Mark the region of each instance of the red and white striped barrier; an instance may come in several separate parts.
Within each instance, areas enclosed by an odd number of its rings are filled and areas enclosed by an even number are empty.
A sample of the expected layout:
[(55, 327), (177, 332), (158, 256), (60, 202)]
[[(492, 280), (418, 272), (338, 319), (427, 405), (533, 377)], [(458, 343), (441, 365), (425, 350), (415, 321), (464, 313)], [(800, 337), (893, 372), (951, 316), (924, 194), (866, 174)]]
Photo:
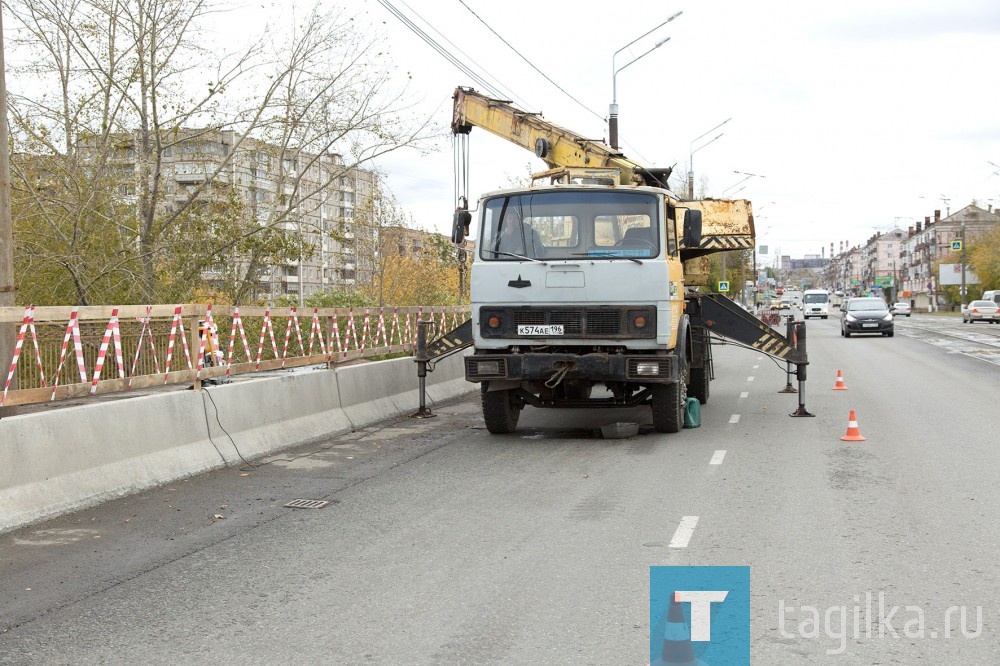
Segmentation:
[(378, 342), (380, 339), (382, 343), (382, 347), (390, 347), (386, 331), (386, 324), (384, 316), (384, 308), (380, 308), (379, 311), (375, 341), (375, 346), (378, 347)]
[(367, 307), (365, 311), (363, 323), (361, 343), (360, 349), (363, 354), (366, 348), (370, 330), (370, 313)]
[[(365, 308), (356, 314), (353, 307), (331, 309), (320, 315), (320, 308), (313, 308), (307, 337), (297, 308), (288, 309), (283, 344), (278, 345), (274, 313), (266, 308), (255, 355), (238, 307), (220, 309), (213, 305), (202, 311), (213, 334), (211, 339), (200, 336), (197, 366), (191, 357), (196, 351), (188, 337), (193, 320), (181, 316), (184, 308), (191, 308), (192, 316), (199, 311), (198, 306), (172, 306), (174, 314), (166, 341), (165, 319), (154, 318), (165, 313), (162, 306), (112, 308), (94, 357), (84, 354), (84, 342), (90, 347), (96, 344), (86, 327), (107, 316), (100, 308), (74, 308), (65, 327), (57, 364), (53, 368), (43, 363), (42, 343), (47, 345), (46, 354), (54, 352), (57, 341), (46, 342), (45, 333), (67, 320), (56, 322), (50, 314), (55, 309), (26, 307), (17, 343), (0, 400), (0, 405), (30, 403), (70, 395), (63, 389), (67, 383), (86, 385), (89, 394), (110, 390), (130, 390), (141, 375), (163, 376), (163, 384), (178, 380), (185, 365), (174, 360), (178, 334), (188, 370), (197, 370), (186, 377), (204, 378), (202, 368), (217, 360), (216, 365), (227, 365), (226, 374), (232, 373), (237, 349), (237, 329), (248, 362), (243, 371), (262, 371), (266, 340), (269, 339), (274, 358), (282, 368), (302, 363), (320, 352), (330, 365), (357, 355), (372, 356), (397, 345), (412, 348), (417, 332), (415, 322), (425, 320), (432, 323), (436, 333), (451, 329), (464, 321), (465, 313), (458, 308), (421, 306), (408, 308)], [(222, 348), (214, 319), (221, 311), (232, 318), (228, 348)], [(21, 361), (30, 334), (37, 369), (25, 374)], [(125, 364), (122, 335), (137, 347), (128, 350), (133, 363)], [(24, 390), (47, 387), (42, 398)], [(112, 343), (117, 372), (105, 368), (111, 361)], [(211, 342), (215, 355), (210, 359), (205, 357), (206, 347)], [(164, 365), (159, 363), (158, 350), (166, 350)], [(14, 386), (19, 367), (23, 386)], [(122, 378), (120, 383), (100, 382), (111, 378)], [(71, 368), (72, 356), (76, 357), (76, 369)]]
[[(346, 352), (341, 338), (338, 321), (339, 317), (335, 315), (332, 318), (332, 327), (330, 335), (330, 353), (328, 359), (332, 361), (332, 357), (335, 351), (339, 354), (343, 353), (346, 357)], [(336, 350), (334, 347), (334, 340), (336, 340)]]
[(281, 368), (285, 367), (292, 329), (295, 329), (299, 346), (299, 354), (304, 356), (305, 350), (303, 343), (301, 329), (298, 318), (297, 309), (292, 306), (289, 316), (286, 327), (284, 343), (281, 357), (282, 361)]
[(74, 341), (74, 348), (78, 369), (80, 376), (80, 383), (87, 384), (87, 375), (83, 353), (81, 335), (80, 335), (78, 315), (78, 308), (74, 307), (71, 313), (70, 319), (67, 326), (61, 350), (60, 357), (55, 376), (50, 400), (55, 400), (56, 394), (70, 339)]
[(277, 345), (275, 339), (269, 308), (265, 310), (264, 319), (261, 330), (257, 356), (255, 370), (259, 369), (263, 356), (265, 333), (269, 333), (270, 340), (274, 357), (276, 359), (280, 358)]
[(40, 376), (42, 387), (46, 386), (34, 323), (34, 307), (29, 305), (25, 310), (21, 326), (16, 343), (13, 356), (8, 375), (5, 384), (3, 393), (0, 397), (0, 406), (2, 406), (6, 398), (16, 370), (26, 333), (30, 329)]
[(390, 347), (394, 342), (399, 343), (400, 326), (398, 316), (398, 308), (394, 308), (393, 313), (391, 328), (390, 339)]
[(104, 333), (96, 362), (92, 379), (90, 393), (96, 394), (97, 389), (109, 346), (113, 338), (115, 351), (115, 356), (120, 378), (125, 379), (125, 372), (118, 317), (119, 308), (112, 309), (112, 314)]
[(232, 365), (235, 346), (235, 337), (238, 328), (248, 362), (253, 359), (253, 355), (251, 351), (239, 311), (238, 306), (234, 306), (234, 310), (228, 351), (227, 356), (227, 369), (226, 373), (229, 377)]
[(156, 353), (154, 341), (150, 325), (151, 319), (151, 307), (146, 305), (146, 317), (136, 318), (143, 325), (139, 335), (135, 354), (128, 383), (128, 388), (131, 389), (136, 373), (140, 356), (146, 338), (147, 336), (154, 364), (155, 374), (160, 375), (160, 369)]
[[(352, 338), (353, 340), (356, 351), (359, 347), (359, 346), (355, 322), (353, 312), (353, 308), (349, 308), (349, 312), (347, 326), (347, 331), (345, 335), (345, 343), (348, 347)], [(346, 348), (345, 350), (345, 357), (346, 355)]]
[(307, 355), (312, 357), (315, 339), (319, 341), (320, 352), (325, 355), (327, 354), (327, 346), (324, 337), (322, 327), (319, 320), (318, 309), (314, 308), (310, 330), (309, 343)]
[(164, 383), (167, 383), (169, 376), (175, 341), (176, 334), (179, 329), (182, 346), (187, 364), (188, 370), (192, 369), (191, 359), (181, 314), (182, 307), (176, 305), (169, 339), (167, 357), (164, 372)]

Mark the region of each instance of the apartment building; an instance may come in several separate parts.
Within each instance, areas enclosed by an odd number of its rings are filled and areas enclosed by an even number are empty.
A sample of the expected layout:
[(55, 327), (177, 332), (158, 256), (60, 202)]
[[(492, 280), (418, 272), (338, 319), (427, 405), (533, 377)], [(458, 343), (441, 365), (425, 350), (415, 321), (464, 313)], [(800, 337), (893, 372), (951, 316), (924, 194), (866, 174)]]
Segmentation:
[(1000, 224), (1000, 216), (990, 208), (986, 210), (971, 204), (942, 219), (940, 210), (905, 230), (897, 229), (873, 235), (862, 245), (842, 251), (833, 258), (825, 274), (827, 282), (848, 293), (858, 294), (872, 292), (892, 300), (907, 300), (918, 310), (929, 310), (938, 307), (940, 298), (940, 287), (935, 265), (939, 260), (943, 263), (960, 263), (959, 254), (951, 250), (952, 242), (963, 238), (967, 247), (971, 243)]
[(940, 287), (934, 265), (939, 259), (944, 263), (960, 264), (960, 256), (951, 250), (952, 241), (964, 239), (966, 244), (971, 243), (1000, 224), (1000, 216), (990, 208), (985, 210), (975, 205), (971, 204), (942, 219), (940, 210), (934, 210), (933, 219), (929, 216), (908, 229), (907, 237), (900, 249), (900, 275), (901, 297), (912, 302), (917, 309), (931, 309), (937, 306)]
[[(343, 157), (335, 153), (317, 154), (275, 146), (232, 131), (185, 129), (164, 138), (160, 155), (161, 195), (157, 200), (162, 212), (170, 213), (200, 187), (202, 201), (218, 200), (236, 193), (261, 226), (274, 225), (306, 249), (305, 258), (252, 270), (256, 283), (251, 290), (254, 298), (303, 297), (334, 288), (354, 285), (371, 278), (371, 243), (365, 243), (366, 235), (375, 233), (370, 224), (355, 224), (355, 215), (359, 207), (368, 207), (379, 186), (376, 172), (345, 164)], [(135, 173), (137, 136), (118, 138), (118, 173)], [(123, 199), (135, 198), (135, 191), (125, 177), (118, 190)], [(221, 279), (221, 271), (208, 271), (204, 277), (210, 282)]]

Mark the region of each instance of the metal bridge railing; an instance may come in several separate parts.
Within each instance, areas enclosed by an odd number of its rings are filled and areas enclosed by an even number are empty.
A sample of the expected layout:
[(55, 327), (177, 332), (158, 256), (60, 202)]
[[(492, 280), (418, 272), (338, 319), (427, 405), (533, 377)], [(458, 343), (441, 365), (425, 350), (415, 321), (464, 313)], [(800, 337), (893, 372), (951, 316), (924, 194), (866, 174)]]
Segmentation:
[(17, 342), (0, 397), (0, 406), (13, 406), (116, 392), (165, 384), (194, 383), (196, 390), (203, 380), (321, 363), (329, 367), (354, 359), (413, 352), (419, 320), (434, 320), (440, 332), (451, 330), (468, 318), (468, 306), (428, 306), (365, 308), (326, 308), (312, 309), (223, 306), (185, 304), (181, 305), (0, 308), (0, 323), (19, 324)]

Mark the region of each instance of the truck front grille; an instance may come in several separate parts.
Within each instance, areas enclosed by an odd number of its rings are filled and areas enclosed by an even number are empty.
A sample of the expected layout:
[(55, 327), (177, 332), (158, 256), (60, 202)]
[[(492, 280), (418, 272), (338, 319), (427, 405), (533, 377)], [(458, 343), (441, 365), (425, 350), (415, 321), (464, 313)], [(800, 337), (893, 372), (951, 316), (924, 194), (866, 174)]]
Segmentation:
[[(562, 339), (586, 339), (591, 338), (616, 339), (647, 339), (656, 337), (656, 310), (650, 306), (600, 308), (546, 308), (540, 307), (480, 308), (480, 331), (484, 338), (515, 338), (532, 336), (518, 336), (518, 325), (561, 325), (563, 329)], [(634, 325), (636, 318), (641, 316), (646, 324), (640, 328)], [(499, 322), (497, 326), (491, 326), (490, 321)]]

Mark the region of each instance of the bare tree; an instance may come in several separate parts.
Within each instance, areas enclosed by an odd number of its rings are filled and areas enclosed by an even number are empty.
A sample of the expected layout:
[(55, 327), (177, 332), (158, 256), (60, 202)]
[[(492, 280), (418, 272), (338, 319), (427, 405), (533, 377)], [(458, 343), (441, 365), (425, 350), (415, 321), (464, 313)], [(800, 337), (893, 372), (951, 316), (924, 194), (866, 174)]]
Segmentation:
[[(215, 52), (202, 31), (219, 12), (209, 0), (11, 0), (8, 7), (16, 25), (15, 40), (33, 57), (14, 66), (20, 80), (54, 81), (55, 86), (21, 90), (11, 101), (15, 143), (22, 152), (17, 178), (33, 218), (47, 220), (52, 232), (74, 239), (95, 233), (114, 249), (99, 262), (85, 262), (81, 269), (112, 277), (147, 303), (163, 296), (180, 297), (178, 274), (190, 279), (206, 266), (232, 260), (234, 253), (250, 256), (240, 264), (243, 282), (256, 279), (262, 263), (309, 250), (275, 242), (274, 234), (330, 199), (333, 182), (367, 161), (402, 147), (417, 146), (430, 135), (427, 122), (413, 122), (398, 90), (388, 91), (389, 77), (376, 37), (368, 37), (355, 19), (320, 2), (284, 36), (273, 23), (249, 48), (230, 54)], [(252, 214), (233, 216), (234, 206), (220, 206), (244, 161), (266, 153), (275, 161), (270, 186), (273, 196), (264, 202), (244, 202)], [(203, 166), (203, 177), (179, 190), (172, 181), (173, 156), (182, 150)], [(58, 163), (59, 187), (46, 190), (32, 168), (42, 158)], [(93, 276), (73, 276), (82, 300), (96, 300)], [(66, 183), (94, 183), (93, 192)], [(217, 151), (207, 157), (202, 151), (214, 145)]]

